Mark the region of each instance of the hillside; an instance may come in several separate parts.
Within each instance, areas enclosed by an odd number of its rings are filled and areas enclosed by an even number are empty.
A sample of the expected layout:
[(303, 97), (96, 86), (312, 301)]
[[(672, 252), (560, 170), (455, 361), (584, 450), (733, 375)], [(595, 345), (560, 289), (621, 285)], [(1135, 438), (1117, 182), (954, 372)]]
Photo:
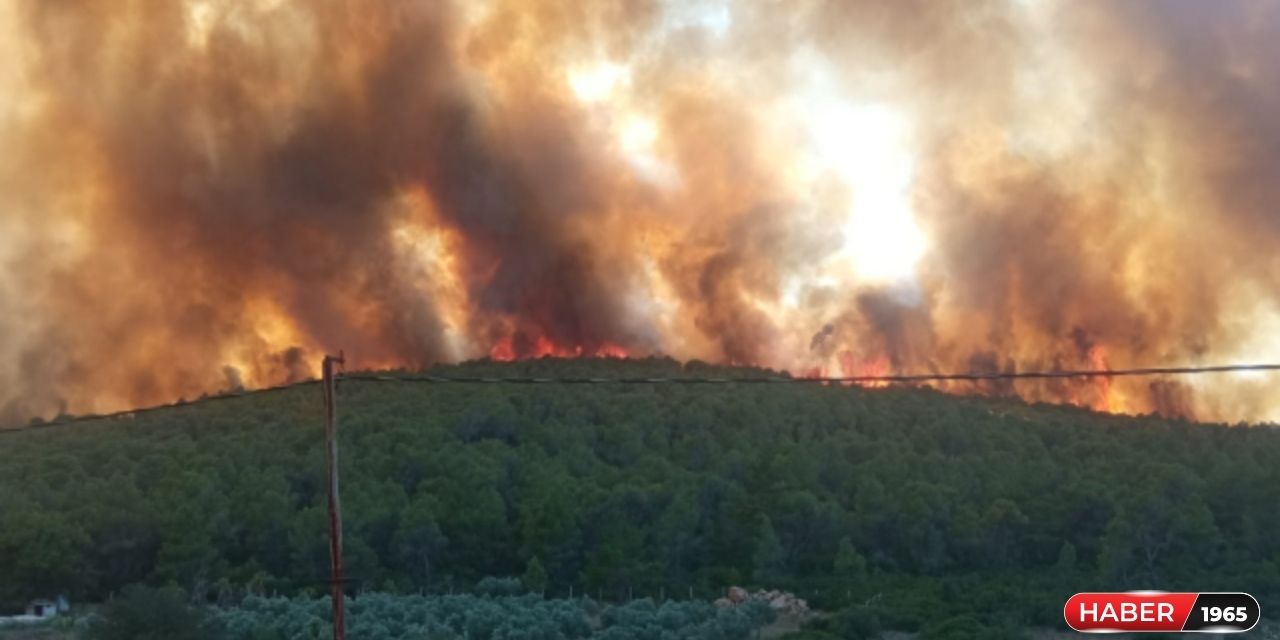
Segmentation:
[[(1129, 589), (1250, 590), (1266, 609), (1280, 603), (1280, 511), (1280, 432), (1273, 427), (1234, 427), (1102, 415), (1068, 407), (1026, 405), (1012, 400), (954, 397), (927, 390), (778, 385), (493, 385), (343, 381), (338, 395), (347, 561), (356, 589), (401, 593), (467, 591), (485, 576), (544, 576), (547, 597), (584, 593), (605, 601), (664, 596), (714, 599), (729, 585), (790, 589), (830, 612), (857, 605), (826, 624), (852, 624), (871, 616), (888, 628), (910, 631), (971, 623), (990, 627), (1059, 626), (1063, 600), (1077, 590)], [(302, 595), (323, 592), (327, 569), (320, 389), (306, 385), (281, 392), (206, 404), (194, 403), (126, 419), (39, 428), (0, 436), (0, 605), (7, 609), (29, 598), (67, 592), (74, 601), (100, 601), (131, 583), (175, 584), (211, 602), (235, 602), (249, 594)], [(485, 362), (439, 368), (442, 374), (639, 376), (701, 374), (712, 368), (663, 360), (541, 361), (502, 364)]]

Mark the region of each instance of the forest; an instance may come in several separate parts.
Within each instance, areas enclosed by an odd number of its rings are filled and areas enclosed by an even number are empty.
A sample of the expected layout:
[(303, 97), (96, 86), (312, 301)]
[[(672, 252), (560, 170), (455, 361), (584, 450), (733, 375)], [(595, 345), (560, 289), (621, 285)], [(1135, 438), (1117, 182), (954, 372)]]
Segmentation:
[[(431, 611), (497, 580), (517, 581), (521, 592), (500, 596), (557, 611), (583, 598), (617, 611), (711, 602), (732, 586), (791, 590), (825, 613), (805, 631), (807, 637), (873, 637), (881, 628), (921, 633), (926, 637), (1015, 637), (1032, 627), (1061, 627), (1062, 603), (1073, 592), (1135, 589), (1249, 591), (1266, 611), (1280, 601), (1280, 433), (1274, 425), (1212, 425), (1160, 418), (1105, 415), (1069, 406), (1030, 405), (1008, 397), (956, 396), (921, 388), (868, 388), (811, 384), (479, 384), (350, 380), (339, 381), (338, 405), (345, 558), (353, 602), (417, 598)], [(135, 584), (180, 589), (187, 601), (240, 616), (271, 606), (312, 610), (328, 588), (321, 388), (313, 384), (229, 400), (187, 403), (130, 417), (62, 424), (57, 420), (0, 435), (0, 614), (35, 598), (64, 594), (74, 602), (104, 602)], [(758, 376), (771, 372), (654, 358), (474, 362), (431, 369), (438, 376)], [(679, 610), (693, 625), (716, 619), (714, 610)], [(584, 637), (560, 630), (546, 637)]]

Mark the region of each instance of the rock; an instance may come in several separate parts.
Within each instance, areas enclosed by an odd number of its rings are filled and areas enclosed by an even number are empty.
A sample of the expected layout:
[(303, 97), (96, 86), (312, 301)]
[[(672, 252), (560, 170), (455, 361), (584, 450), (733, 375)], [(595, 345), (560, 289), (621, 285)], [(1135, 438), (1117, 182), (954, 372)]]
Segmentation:
[(713, 604), (716, 608), (729, 608), (733, 606), (733, 603), (729, 599), (725, 598), (719, 598), (714, 601)]
[(731, 586), (727, 591), (727, 597), (718, 599), (713, 603), (717, 607), (728, 607), (737, 606), (748, 601), (754, 601), (764, 603), (772, 610), (780, 613), (801, 616), (809, 614), (808, 602), (792, 593), (780, 590), (771, 590), (759, 589), (754, 592), (750, 592), (738, 586)]

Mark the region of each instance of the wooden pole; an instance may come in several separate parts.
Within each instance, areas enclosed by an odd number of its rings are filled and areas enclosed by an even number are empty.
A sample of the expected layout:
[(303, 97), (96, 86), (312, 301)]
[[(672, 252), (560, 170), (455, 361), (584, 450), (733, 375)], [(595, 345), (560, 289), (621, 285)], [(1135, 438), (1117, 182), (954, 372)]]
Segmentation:
[(333, 365), (345, 363), (341, 351), (339, 356), (325, 356), (322, 363), (323, 391), (325, 410), (325, 434), (331, 567), (331, 593), (334, 640), (345, 640), (345, 603), (342, 561), (342, 525), (339, 489), (338, 457), (336, 431), (336, 389)]

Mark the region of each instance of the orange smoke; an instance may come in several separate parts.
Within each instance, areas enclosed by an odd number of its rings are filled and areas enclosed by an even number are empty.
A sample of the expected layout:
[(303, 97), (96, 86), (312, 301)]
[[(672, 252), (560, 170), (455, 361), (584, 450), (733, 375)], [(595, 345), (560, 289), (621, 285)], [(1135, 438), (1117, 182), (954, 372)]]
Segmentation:
[[(1266, 2), (1135, 1), (1118, 4), (1033, 0), (774, 4), (720, 0), (582, 3), (565, 0), (405, 3), (338, 0), (144, 0), (126, 3), (5, 3), (0, 17), (0, 420), (113, 409), (315, 376), (318, 355), (343, 348), (351, 367), (418, 367), (467, 359), (651, 355), (845, 375), (1083, 368), (1280, 359), (1280, 218), (1280, 124), (1280, 6)], [(1280, 417), (1273, 379), (1229, 376), (1184, 380), (1066, 380), (938, 385), (942, 389), (1075, 403), (1097, 409), (1236, 420)]]

